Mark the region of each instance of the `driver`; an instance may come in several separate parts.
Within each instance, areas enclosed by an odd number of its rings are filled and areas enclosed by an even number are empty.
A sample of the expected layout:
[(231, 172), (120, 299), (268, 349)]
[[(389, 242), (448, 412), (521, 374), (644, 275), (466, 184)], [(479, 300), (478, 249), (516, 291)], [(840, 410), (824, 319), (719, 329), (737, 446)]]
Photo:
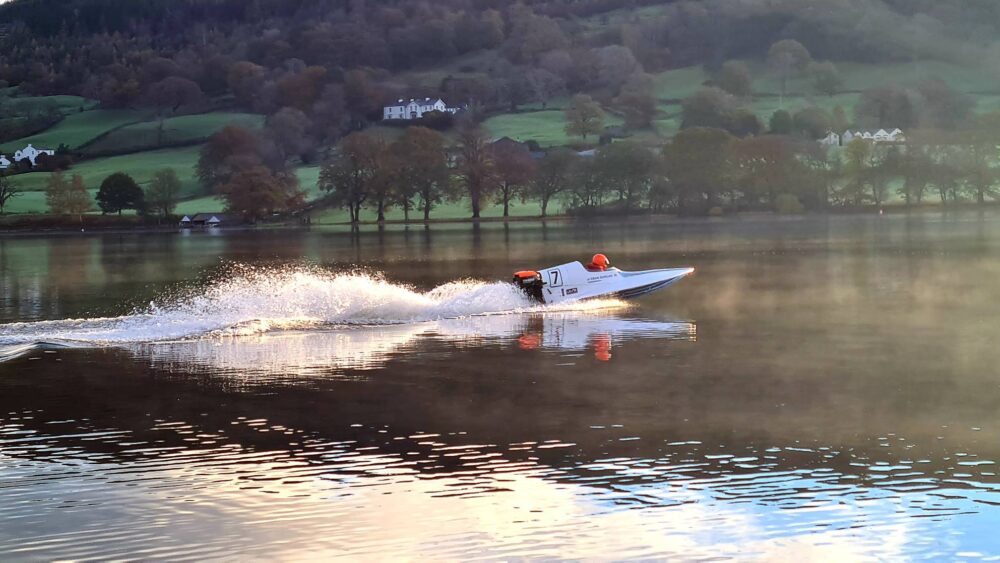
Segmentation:
[(598, 253), (593, 256), (591, 262), (586, 267), (587, 271), (598, 272), (606, 271), (609, 266), (610, 268), (610, 261), (604, 254)]

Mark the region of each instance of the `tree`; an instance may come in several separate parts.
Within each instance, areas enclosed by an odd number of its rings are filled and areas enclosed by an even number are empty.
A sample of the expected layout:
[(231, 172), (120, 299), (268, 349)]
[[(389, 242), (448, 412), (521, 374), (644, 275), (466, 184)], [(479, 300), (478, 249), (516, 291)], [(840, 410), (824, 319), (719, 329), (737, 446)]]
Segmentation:
[(789, 77), (806, 69), (812, 57), (809, 52), (800, 42), (790, 39), (785, 39), (775, 43), (770, 47), (767, 58), (768, 64), (779, 76), (781, 83), (781, 99), (779, 103), (783, 106), (783, 99), (787, 93), (787, 82)]
[(839, 198), (845, 203), (850, 203), (859, 207), (863, 203), (865, 186), (868, 178), (872, 151), (872, 143), (860, 138), (855, 138), (844, 148), (844, 172), (847, 180), (840, 191)]
[(370, 196), (380, 170), (380, 159), (383, 148), (383, 142), (370, 133), (356, 132), (347, 136), (341, 141), (336, 157), (321, 168), (318, 186), (321, 190), (330, 193), (330, 199), (336, 205), (346, 207), (349, 211), (352, 224), (357, 224), (360, 220), (360, 210)]
[(316, 147), (316, 142), (311, 130), (312, 122), (308, 116), (297, 108), (285, 107), (267, 118), (265, 133), (281, 153), (282, 161), (291, 158), (302, 158), (307, 161)]
[(740, 61), (727, 61), (722, 66), (720, 70), (715, 77), (714, 83), (721, 89), (736, 97), (745, 98), (752, 96), (752, 78), (749, 69), (746, 64)]
[(191, 80), (177, 76), (170, 76), (150, 85), (144, 97), (144, 101), (157, 109), (158, 120), (157, 137), (157, 144), (162, 145), (164, 141), (164, 122), (166, 118), (176, 114), (182, 107), (191, 107), (201, 102), (204, 96), (198, 84)]
[(47, 180), (46, 199), (51, 213), (57, 214), (76, 215), (82, 223), (82, 214), (92, 209), (92, 203), (81, 176), (77, 174), (73, 175), (70, 182), (66, 180), (61, 172), (53, 172)]
[(608, 89), (612, 93), (616, 91), (633, 75), (643, 71), (641, 66), (636, 60), (630, 49), (620, 45), (608, 45), (594, 50), (597, 66), (597, 79), (600, 86)]
[(723, 129), (728, 128), (732, 114), (738, 108), (734, 97), (721, 89), (713, 87), (707, 87), (699, 90), (692, 96), (683, 100), (682, 105), (682, 119), (681, 128), (702, 127), (713, 127)]
[(465, 124), (459, 132), (460, 152), (458, 167), (459, 176), (470, 199), (473, 219), (480, 218), (482, 200), (496, 187), (495, 164), (490, 146), (489, 136), (480, 127), (470, 124)]
[(497, 184), (497, 203), (503, 205), (503, 217), (508, 217), (511, 199), (519, 196), (523, 200), (527, 189), (535, 173), (536, 165), (528, 149), (522, 144), (507, 140), (502, 140), (492, 144), (491, 148), (496, 172), (495, 176)]
[(546, 218), (548, 206), (552, 198), (569, 190), (573, 183), (571, 174), (579, 158), (574, 151), (561, 148), (550, 150), (540, 162), (534, 178), (529, 187), (530, 193), (540, 201), (541, 207), (541, 216)]
[(267, 70), (263, 67), (248, 61), (240, 61), (231, 66), (227, 75), (227, 85), (235, 97), (237, 102), (246, 109), (252, 109), (254, 105)]
[(891, 85), (871, 89), (864, 91), (855, 108), (855, 118), (860, 125), (873, 128), (899, 128), (904, 129), (915, 128), (918, 124), (919, 111), (918, 106), (919, 100), (917, 95), (913, 92), (897, 86)]
[(595, 170), (597, 175), (604, 183), (608, 192), (617, 192), (619, 202), (627, 213), (637, 207), (637, 202), (646, 197), (650, 188), (656, 159), (648, 149), (640, 144), (629, 140), (625, 140), (600, 147), (595, 156)]
[(663, 157), (666, 175), (676, 192), (678, 211), (683, 214), (704, 212), (720, 203), (720, 195), (728, 191), (734, 177), (733, 156), (734, 137), (724, 130), (715, 128), (693, 128), (680, 131), (663, 150)]
[(178, 201), (182, 185), (176, 173), (173, 169), (168, 168), (157, 171), (154, 175), (146, 192), (145, 199), (147, 204), (152, 208), (160, 212), (165, 216), (169, 216), (172, 212)]
[(830, 61), (813, 62), (808, 65), (808, 73), (812, 77), (814, 89), (819, 93), (832, 96), (838, 92), (843, 84), (843, 80), (835, 64)]
[(567, 135), (580, 136), (585, 140), (589, 134), (599, 134), (604, 128), (604, 113), (597, 102), (587, 95), (577, 94), (572, 98), (570, 103), (565, 110), (565, 131)]
[(403, 208), (405, 220), (409, 221), (409, 212), (413, 204), (413, 199), (419, 197), (424, 220), (428, 222), (433, 206), (441, 201), (449, 180), (449, 172), (443, 137), (440, 133), (425, 127), (414, 126), (408, 127), (400, 139), (391, 145), (390, 150), (395, 161), (393, 182), (396, 188), (396, 202)]
[(4, 172), (0, 172), (0, 214), (4, 214), (6, 205), (12, 198), (22, 196), (22, 190), (12, 183), (8, 175)]
[(778, 109), (772, 115), (769, 124), (769, 133), (776, 135), (787, 135), (792, 133), (794, 126), (793, 116), (787, 111), (782, 109)]
[(958, 92), (947, 83), (939, 79), (934, 79), (923, 82), (917, 87), (922, 103), (920, 122), (923, 127), (943, 129), (952, 129), (964, 124), (970, 116), (975, 106), (975, 99), (968, 95)]
[(624, 117), (626, 126), (635, 129), (649, 127), (656, 114), (656, 109), (655, 84), (652, 76), (644, 73), (639, 73), (631, 76), (626, 83), (622, 86), (621, 91), (615, 100), (615, 104), (620, 107)]
[(212, 135), (201, 149), (196, 172), (202, 184), (210, 190), (228, 181), (237, 172), (263, 164), (261, 139), (255, 132), (241, 126), (229, 125)]
[(787, 137), (771, 135), (740, 140), (733, 144), (735, 175), (738, 187), (748, 201), (753, 204), (764, 203), (771, 206), (775, 204), (779, 195), (784, 193), (791, 194), (796, 188), (798, 160)]
[(123, 209), (134, 209), (142, 212), (145, 207), (144, 193), (131, 176), (121, 172), (116, 172), (105, 178), (101, 185), (96, 198), (102, 214), (117, 212), (121, 216)]
[(809, 107), (802, 109), (795, 113), (793, 120), (795, 132), (804, 136), (810, 139), (820, 139), (826, 136), (831, 129), (832, 125), (832, 121), (828, 113), (820, 107)]
[(275, 213), (289, 211), (304, 204), (304, 194), (298, 187), (298, 180), (293, 173), (275, 173), (265, 166), (258, 165), (238, 172), (217, 188), (217, 194), (225, 199), (227, 211), (239, 214), (249, 221), (265, 218)]

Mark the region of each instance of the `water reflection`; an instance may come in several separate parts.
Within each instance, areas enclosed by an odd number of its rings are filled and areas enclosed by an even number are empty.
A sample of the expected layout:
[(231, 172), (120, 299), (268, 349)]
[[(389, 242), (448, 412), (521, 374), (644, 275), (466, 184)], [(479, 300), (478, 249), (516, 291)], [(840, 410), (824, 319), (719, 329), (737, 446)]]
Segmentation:
[(695, 323), (679, 321), (660, 321), (625, 318), (594, 313), (548, 313), (544, 314), (497, 314), (406, 324), (344, 327), (303, 331), (280, 331), (251, 336), (196, 339), (131, 345), (126, 348), (158, 368), (185, 373), (197, 372), (238, 376), (249, 384), (271, 383), (275, 379), (343, 374), (344, 370), (371, 370), (381, 367), (397, 354), (410, 353), (422, 339), (430, 339), (463, 347), (493, 345), (504, 346), (514, 341), (521, 350), (555, 350), (589, 352), (602, 361), (611, 361), (613, 347), (631, 338), (693, 340), (696, 335)]

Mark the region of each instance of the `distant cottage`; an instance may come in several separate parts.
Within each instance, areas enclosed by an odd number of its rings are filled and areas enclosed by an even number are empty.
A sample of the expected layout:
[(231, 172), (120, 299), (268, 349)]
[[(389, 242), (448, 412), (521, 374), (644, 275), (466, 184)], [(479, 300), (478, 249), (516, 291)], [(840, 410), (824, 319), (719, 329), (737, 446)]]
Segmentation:
[(841, 135), (831, 132), (825, 137), (817, 141), (823, 145), (832, 146), (847, 146), (852, 141), (858, 138), (875, 143), (898, 143), (905, 142), (905, 136), (900, 128), (896, 128), (890, 131), (883, 129), (876, 131), (846, 131)]
[(55, 156), (55, 151), (50, 149), (36, 149), (30, 143), (25, 148), (15, 152), (14, 157), (14, 161), (19, 162), (26, 159), (29, 160), (32, 166), (36, 166), (36, 159), (41, 155)]
[(7, 159), (5, 155), (0, 155), (0, 169), (6, 169), (10, 167), (11, 163), (12, 162), (8, 159)]
[(454, 107), (448, 107), (442, 99), (423, 98), (425, 99), (408, 99), (410, 100), (399, 99), (396, 104), (388, 105), (384, 107), (383, 116), (383, 120), (408, 120), (419, 119), (426, 113), (434, 111), (453, 114), (457, 113), (462, 108)]

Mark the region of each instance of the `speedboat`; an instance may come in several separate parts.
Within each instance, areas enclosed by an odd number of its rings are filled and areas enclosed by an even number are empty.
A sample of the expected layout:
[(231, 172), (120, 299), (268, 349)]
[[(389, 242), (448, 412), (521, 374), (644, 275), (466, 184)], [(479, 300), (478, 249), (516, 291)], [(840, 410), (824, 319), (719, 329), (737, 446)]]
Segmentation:
[(603, 297), (612, 298), (630, 299), (663, 289), (694, 272), (694, 268), (677, 268), (627, 272), (612, 267), (602, 271), (594, 271), (587, 269), (579, 260), (537, 271), (521, 271), (514, 274), (513, 283), (531, 298), (546, 304), (558, 303)]

